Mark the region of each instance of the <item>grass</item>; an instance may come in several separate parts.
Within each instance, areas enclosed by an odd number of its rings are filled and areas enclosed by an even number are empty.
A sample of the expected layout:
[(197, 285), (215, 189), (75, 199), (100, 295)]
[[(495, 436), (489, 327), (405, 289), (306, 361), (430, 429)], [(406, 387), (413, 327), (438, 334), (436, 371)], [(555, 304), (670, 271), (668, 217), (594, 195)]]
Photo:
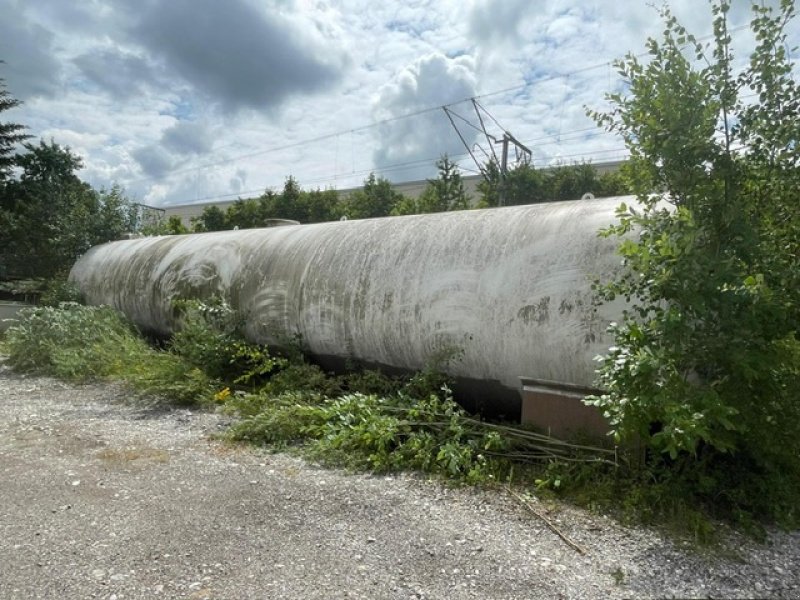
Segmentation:
[(21, 311), (21, 321), (6, 332), (4, 347), (10, 366), (18, 371), (49, 375), (77, 383), (109, 379), (123, 381), (142, 394), (159, 395), (178, 405), (196, 405), (209, 399), (218, 385), (213, 379), (176, 353), (158, 351), (150, 346), (134, 327), (109, 307), (88, 307), (73, 303), (65, 303), (58, 307), (39, 306)]
[[(0, 348), (14, 369), (59, 377), (74, 382), (121, 380), (143, 395), (156, 395), (183, 406), (216, 406), (236, 418), (225, 435), (228, 440), (249, 442), (280, 450), (290, 449), (323, 464), (373, 472), (418, 471), (464, 484), (487, 485), (512, 484), (541, 497), (557, 497), (614, 516), (624, 522), (657, 525), (675, 536), (703, 545), (717, 540), (721, 530), (720, 521), (732, 523), (756, 536), (763, 534), (763, 520), (748, 510), (748, 497), (738, 497), (727, 503), (703, 495), (703, 481), (694, 480), (691, 460), (668, 462), (659, 457), (629, 462), (624, 452), (556, 440), (524, 426), (487, 422), (466, 413), (454, 400), (442, 372), (431, 368), (408, 377), (388, 377), (377, 371), (356, 371), (336, 377), (305, 361), (297, 347), (278, 357), (265, 347), (247, 343), (238, 333), (237, 318), (224, 303), (185, 306), (182, 331), (160, 350), (151, 346), (123, 316), (108, 308), (65, 303), (57, 307), (38, 307), (24, 311), (22, 321), (8, 330)], [(747, 482), (754, 493), (779, 484), (765, 475), (763, 480)], [(735, 460), (730, 463), (724, 472), (735, 478)], [(790, 499), (798, 493), (787, 487), (783, 496)], [(108, 456), (108, 461), (127, 460), (124, 456)]]

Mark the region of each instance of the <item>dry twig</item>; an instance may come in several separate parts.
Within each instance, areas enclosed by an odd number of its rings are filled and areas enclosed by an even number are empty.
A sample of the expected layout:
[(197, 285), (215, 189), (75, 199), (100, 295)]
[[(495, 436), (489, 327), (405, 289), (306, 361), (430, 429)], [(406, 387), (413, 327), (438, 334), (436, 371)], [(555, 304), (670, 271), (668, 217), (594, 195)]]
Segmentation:
[(580, 554), (584, 555), (588, 552), (583, 546), (572, 540), (563, 532), (547, 517), (539, 511), (534, 508), (523, 496), (516, 492), (509, 486), (505, 486), (506, 492), (526, 508), (533, 514), (542, 521), (568, 545)]

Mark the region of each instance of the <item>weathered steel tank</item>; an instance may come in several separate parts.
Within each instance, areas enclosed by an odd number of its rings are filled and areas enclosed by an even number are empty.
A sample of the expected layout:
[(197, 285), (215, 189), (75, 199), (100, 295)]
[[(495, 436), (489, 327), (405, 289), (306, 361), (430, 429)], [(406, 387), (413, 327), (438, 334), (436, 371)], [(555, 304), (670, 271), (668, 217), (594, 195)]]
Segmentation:
[(594, 357), (608, 348), (605, 329), (619, 308), (610, 305), (597, 312), (592, 305), (591, 279), (608, 276), (619, 264), (614, 241), (597, 237), (597, 230), (614, 222), (614, 210), (625, 198), (608, 198), (423, 215), (124, 240), (94, 247), (75, 264), (70, 276), (91, 304), (108, 304), (121, 310), (143, 330), (168, 335), (176, 325), (171, 301), (182, 297), (205, 298), (221, 294), (246, 317), (246, 335), (253, 341), (270, 344), (299, 333), (308, 352), (330, 367), (348, 360), (404, 370), (419, 369), (439, 353), (455, 350), (458, 356), (447, 369), (459, 379), (459, 392), (480, 407), (519, 414), (519, 375), (587, 386), (594, 380)]

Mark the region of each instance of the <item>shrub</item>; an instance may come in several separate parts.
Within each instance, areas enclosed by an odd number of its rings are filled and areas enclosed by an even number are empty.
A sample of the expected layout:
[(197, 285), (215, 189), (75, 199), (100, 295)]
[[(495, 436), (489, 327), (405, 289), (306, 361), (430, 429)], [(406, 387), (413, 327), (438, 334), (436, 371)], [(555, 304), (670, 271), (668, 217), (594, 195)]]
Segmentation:
[(19, 322), (8, 330), (6, 342), (10, 365), (18, 370), (54, 376), (72, 381), (83, 382), (109, 378), (121, 379), (142, 393), (159, 395), (181, 404), (193, 404), (207, 400), (219, 385), (201, 370), (188, 363), (178, 355), (153, 349), (119, 313), (108, 307), (92, 307), (63, 302), (59, 307), (36, 307), (23, 310)]
[(250, 385), (252, 388), (265, 381), (272, 372), (287, 365), (287, 361), (270, 355), (268, 349), (264, 346), (248, 343), (241, 333), (243, 318), (234, 311), (226, 301), (219, 299), (214, 299), (208, 302), (190, 301), (178, 301), (175, 306), (182, 314), (180, 327), (171, 340), (170, 348), (189, 363), (213, 378), (233, 384)]
[(310, 456), (324, 463), (377, 472), (404, 470), (417, 470), (471, 483), (497, 481), (510, 477), (514, 470), (527, 471), (530, 464), (541, 464), (558, 457), (571, 461), (593, 462), (611, 455), (602, 449), (574, 446), (525, 429), (484, 422), (469, 416), (452, 398), (446, 388), (438, 395), (432, 394), (425, 397), (411, 397), (401, 392), (387, 396), (357, 393), (349, 393), (333, 398), (310, 392), (285, 392), (275, 396), (264, 393), (229, 399), (229, 406), (244, 417), (227, 432), (231, 439), (261, 443), (276, 447), (297, 446)]
[(604, 393), (590, 401), (603, 410), (620, 440), (641, 440), (649, 449), (647, 468), (718, 514), (744, 520), (761, 518), (798, 523), (796, 506), (800, 499), (800, 461), (794, 445), (800, 434), (800, 253), (800, 213), (797, 209), (797, 188), (800, 178), (800, 92), (793, 78), (793, 66), (785, 47), (786, 31), (794, 16), (794, 2), (783, 0), (777, 11), (754, 3), (751, 29), (757, 43), (748, 64), (736, 74), (727, 17), (732, 2), (720, 0), (712, 4), (714, 39), (708, 47), (697, 42), (666, 9), (663, 39), (647, 41), (649, 60), (642, 62), (632, 54), (618, 64), (630, 95), (611, 94), (612, 112), (593, 115), (610, 129), (620, 132), (630, 152), (629, 174), (643, 208), (620, 206), (618, 223), (602, 233), (618, 237), (625, 267), (620, 276), (597, 287), (603, 302), (623, 296), (630, 305), (622, 320), (610, 328), (616, 342), (601, 362), (598, 381)]
[(83, 303), (83, 296), (76, 284), (67, 280), (66, 276), (58, 276), (47, 281), (39, 300), (40, 305), (55, 307), (59, 306), (63, 302)]
[(107, 307), (87, 307), (72, 303), (65, 303), (58, 307), (41, 306), (22, 310), (19, 321), (7, 331), (6, 347), (9, 354), (9, 364), (17, 370), (48, 374), (74, 381), (86, 381), (105, 377), (119, 372), (123, 365), (125, 356), (138, 356), (148, 350), (145, 342), (137, 336), (131, 325), (112, 309)]

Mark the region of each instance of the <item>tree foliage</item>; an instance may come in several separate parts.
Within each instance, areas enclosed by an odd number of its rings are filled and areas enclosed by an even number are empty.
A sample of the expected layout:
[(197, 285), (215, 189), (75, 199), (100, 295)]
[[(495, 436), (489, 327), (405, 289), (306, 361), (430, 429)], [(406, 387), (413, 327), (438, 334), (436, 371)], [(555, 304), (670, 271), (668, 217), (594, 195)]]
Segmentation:
[(457, 210), (467, 210), (470, 206), (470, 198), (465, 190), (464, 183), (458, 165), (450, 160), (447, 155), (443, 155), (437, 162), (438, 175), (436, 179), (430, 179), (425, 189), (418, 199), (405, 198), (396, 204), (391, 214), (397, 215), (442, 212)]
[[(7, 122), (0, 122), (0, 184), (8, 177), (9, 169), (14, 165), (14, 151), (16, 146), (31, 137), (24, 133), (25, 126), (20, 124)], [(12, 97), (7, 90), (3, 79), (0, 79), (0, 113), (20, 105), (21, 101)]]
[(599, 174), (596, 168), (587, 163), (559, 166), (549, 169), (535, 169), (532, 165), (524, 164), (510, 170), (504, 177), (495, 162), (490, 162), (485, 166), (487, 178), (479, 183), (478, 188), (481, 195), (479, 207), (493, 207), (503, 205), (519, 205), (555, 201), (580, 199), (586, 192), (598, 197), (625, 195), (631, 192), (626, 181), (616, 172)]
[(226, 213), (215, 205), (209, 205), (204, 208), (200, 216), (191, 218), (192, 230), (195, 232), (220, 231), (227, 229), (227, 225), (225, 219)]
[(357, 190), (349, 195), (342, 203), (344, 215), (351, 219), (358, 219), (382, 217), (389, 216), (399, 202), (403, 200), (403, 195), (395, 190), (389, 181), (372, 173), (365, 181), (362, 190)]
[(266, 227), (271, 220), (282, 219), (295, 220), (302, 223), (311, 223), (338, 220), (343, 210), (339, 203), (338, 193), (334, 190), (319, 190), (303, 191), (295, 178), (288, 177), (280, 194), (269, 190), (257, 198), (239, 199), (224, 211), (214, 205), (205, 207), (201, 215), (192, 219), (193, 230), (197, 232)]
[(642, 441), (669, 466), (669, 475), (693, 478), (695, 492), (739, 514), (754, 513), (795, 520), (800, 471), (795, 445), (800, 433), (800, 204), (797, 199), (800, 188), (800, 96), (785, 47), (785, 28), (794, 16), (793, 1), (783, 0), (777, 12), (754, 4), (751, 29), (757, 43), (746, 66), (735, 74), (727, 18), (730, 0), (719, 0), (712, 5), (714, 41), (703, 46), (665, 9), (663, 38), (647, 41), (648, 61), (630, 54), (616, 65), (628, 84), (629, 93), (609, 95), (613, 108), (609, 113), (592, 113), (598, 122), (621, 134), (631, 154), (629, 175), (642, 207), (620, 206), (619, 221), (603, 234), (620, 237), (625, 268), (618, 278), (597, 287), (603, 301), (624, 297), (629, 307), (620, 323), (612, 325), (615, 343), (601, 364), (598, 378), (605, 393), (592, 401), (607, 414), (619, 439)]
[[(25, 277), (48, 278), (69, 268), (77, 257), (93, 245), (117, 239), (138, 227), (139, 214), (118, 186), (98, 192), (79, 179), (76, 173), (83, 166), (80, 157), (54, 142), (22, 143), (31, 136), (22, 133), (25, 126), (11, 123), (0, 123), (0, 279)], [(10, 97), (0, 78), (0, 113), (21, 103)], [(20, 142), (24, 152), (14, 153)]]
[(240, 198), (229, 207), (225, 215), (225, 229), (244, 229), (261, 227), (264, 225), (265, 217), (258, 202), (254, 199), (242, 199)]
[(93, 245), (117, 239), (136, 227), (137, 214), (119, 187), (97, 192), (77, 177), (76, 173), (82, 166), (81, 158), (54, 142), (40, 141), (38, 145), (24, 144), (25, 153), (15, 156), (15, 164), (20, 170), (18, 176), (7, 180), (0, 190), (0, 272), (7, 277), (50, 277), (68, 268), (77, 257)]
[[(288, 177), (280, 193), (269, 190), (257, 198), (239, 199), (224, 211), (215, 205), (205, 207), (201, 215), (192, 219), (192, 227), (195, 232), (264, 227), (273, 219), (289, 219), (304, 223), (336, 221), (342, 218), (358, 219), (470, 209), (473, 200), (468, 195), (458, 166), (445, 155), (437, 163), (438, 177), (429, 180), (421, 195), (417, 198), (404, 195), (394, 189), (391, 182), (372, 173), (364, 181), (363, 187), (343, 197), (334, 189), (304, 191), (294, 177)], [(483, 199), (478, 206), (486, 207), (498, 205), (500, 185), (504, 186), (509, 195), (506, 204), (525, 204), (544, 201), (580, 198), (587, 190), (603, 197), (628, 193), (627, 184), (617, 172), (599, 175), (593, 166), (584, 164), (559, 167), (541, 172), (528, 166), (511, 171), (504, 183), (496, 167), (489, 165), (490, 182), (481, 184)]]

